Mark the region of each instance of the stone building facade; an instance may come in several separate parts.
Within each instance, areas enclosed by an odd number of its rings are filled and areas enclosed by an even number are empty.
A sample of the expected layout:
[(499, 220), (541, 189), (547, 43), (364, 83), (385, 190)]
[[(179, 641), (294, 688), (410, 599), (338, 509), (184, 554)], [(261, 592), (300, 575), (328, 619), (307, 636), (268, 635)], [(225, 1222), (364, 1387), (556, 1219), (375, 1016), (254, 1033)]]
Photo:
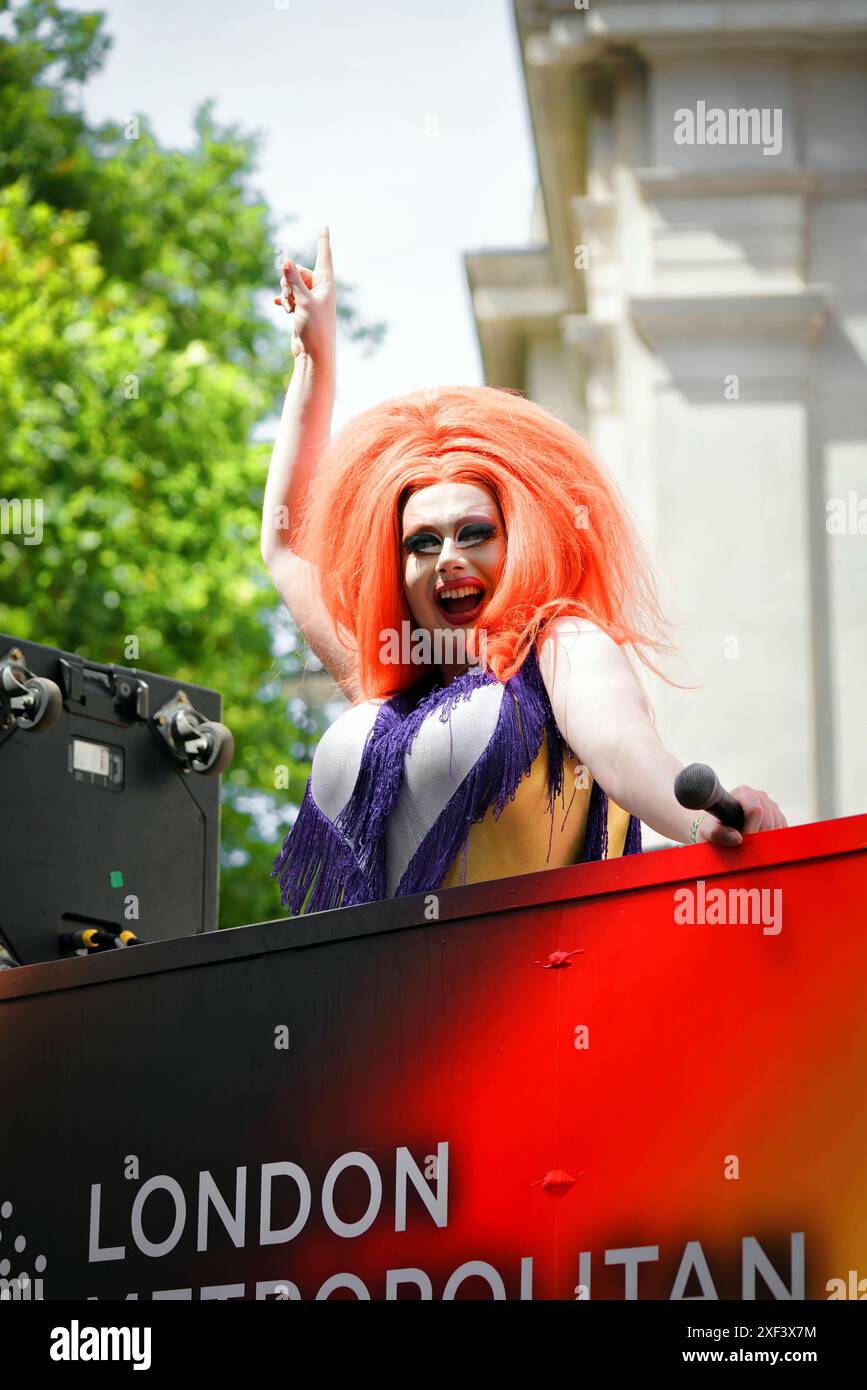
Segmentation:
[(709, 761), (729, 787), (744, 782), (769, 791), (793, 824), (865, 811), (867, 797), (867, 0), (644, 0), (567, 0), (515, 0), (515, 16), (540, 174), (531, 245), (517, 251), (489, 249), (466, 255), (466, 267), (487, 383), (520, 389), (575, 427), (613, 470), (655, 554), (683, 659), (668, 671), (698, 689), (682, 691), (648, 678), (662, 739), (683, 761)]

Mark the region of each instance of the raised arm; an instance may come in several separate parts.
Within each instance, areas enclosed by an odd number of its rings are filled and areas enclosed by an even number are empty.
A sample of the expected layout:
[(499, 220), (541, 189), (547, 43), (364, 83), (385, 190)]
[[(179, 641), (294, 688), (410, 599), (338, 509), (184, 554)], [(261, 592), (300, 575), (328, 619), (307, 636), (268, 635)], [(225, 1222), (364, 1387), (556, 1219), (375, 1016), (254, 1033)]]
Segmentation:
[(336, 293), (328, 230), (322, 229), (313, 271), (286, 259), (281, 280), (281, 300), (287, 312), (294, 316), (292, 348), (295, 361), (272, 454), (264, 497), (261, 536), (261, 552), (276, 589), (306, 641), (350, 701), (360, 698), (355, 655), (341, 644), (319, 594), (314, 565), (298, 553), (295, 544), (296, 525), (309, 487), (314, 486), (317, 463), (329, 441), (334, 395), (336, 316)]
[[(691, 825), (696, 813), (681, 806), (674, 796), (673, 781), (683, 765), (665, 749), (653, 725), (648, 703), (622, 650), (599, 626), (578, 617), (558, 619), (551, 625), (540, 650), (539, 665), (560, 733), (604, 790), (619, 805), (667, 838), (687, 844)], [(763, 793), (742, 785), (731, 792), (745, 809), (744, 833), (788, 825), (779, 807)], [(743, 836), (708, 813), (698, 826), (698, 839), (722, 845), (740, 845)]]

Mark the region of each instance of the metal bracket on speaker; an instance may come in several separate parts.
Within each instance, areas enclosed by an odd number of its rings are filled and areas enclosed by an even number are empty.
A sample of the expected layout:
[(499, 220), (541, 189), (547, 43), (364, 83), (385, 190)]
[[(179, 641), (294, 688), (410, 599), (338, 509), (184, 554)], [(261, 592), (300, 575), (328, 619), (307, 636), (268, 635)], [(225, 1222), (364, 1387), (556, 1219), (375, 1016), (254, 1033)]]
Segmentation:
[(230, 730), (222, 723), (210, 720), (194, 709), (183, 689), (156, 712), (153, 719), (154, 727), (184, 771), (209, 776), (219, 775), (231, 762), (234, 751), (234, 741)]
[(35, 675), (26, 665), (20, 648), (12, 647), (0, 659), (0, 730), (7, 731), (13, 728), (39, 733), (47, 732), (59, 719), (63, 709), (62, 692), (55, 682)]
[(124, 671), (114, 673), (113, 692), (115, 708), (119, 714), (129, 719), (147, 720), (149, 712), (149, 701), (150, 691), (147, 682)]
[(95, 702), (110, 718), (112, 713), (128, 723), (137, 720), (146, 721), (149, 714), (149, 687), (146, 681), (127, 669), (87, 662), (79, 656), (67, 655), (60, 658), (59, 664), (65, 699), (69, 707), (76, 706), (93, 710)]

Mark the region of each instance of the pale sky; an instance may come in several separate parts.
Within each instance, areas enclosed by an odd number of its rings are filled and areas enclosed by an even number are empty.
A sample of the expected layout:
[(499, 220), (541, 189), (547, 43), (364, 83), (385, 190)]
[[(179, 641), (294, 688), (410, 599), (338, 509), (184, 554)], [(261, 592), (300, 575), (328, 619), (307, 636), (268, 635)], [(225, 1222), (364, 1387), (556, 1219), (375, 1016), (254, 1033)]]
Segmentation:
[(191, 142), (191, 116), (201, 100), (214, 96), (218, 120), (262, 132), (260, 166), (254, 181), (279, 219), (279, 243), (306, 265), (319, 225), (329, 224), (337, 279), (351, 284), (363, 319), (389, 325), (384, 343), (368, 359), (339, 335), (334, 427), (388, 396), (439, 384), (482, 383), (482, 371), (462, 261), (464, 252), (528, 245), (537, 170), (510, 0), (172, 0), (66, 0), (72, 8), (104, 10), (113, 43), (103, 70), (83, 88), (85, 110), (93, 121), (146, 113), (162, 143), (185, 147)]

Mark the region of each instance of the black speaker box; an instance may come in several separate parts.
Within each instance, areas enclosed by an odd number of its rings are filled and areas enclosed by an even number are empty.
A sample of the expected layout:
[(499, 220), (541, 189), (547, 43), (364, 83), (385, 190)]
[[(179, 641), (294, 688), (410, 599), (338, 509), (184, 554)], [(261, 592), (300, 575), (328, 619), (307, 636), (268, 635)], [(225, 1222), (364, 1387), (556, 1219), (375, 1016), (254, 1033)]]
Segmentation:
[(161, 733), (160, 711), (180, 702), (210, 720), (220, 721), (221, 695), (210, 689), (134, 668), (95, 663), (82, 656), (0, 634), (0, 660), (17, 650), (32, 675), (54, 681), (62, 693), (63, 710), (50, 729), (25, 729), (15, 722), (0, 729), (0, 938), (19, 965), (55, 959), (66, 953), (61, 941), (90, 926), (116, 934), (130, 930), (144, 942), (187, 936), (217, 927), (219, 859), (219, 775), (201, 775), (183, 766)]

